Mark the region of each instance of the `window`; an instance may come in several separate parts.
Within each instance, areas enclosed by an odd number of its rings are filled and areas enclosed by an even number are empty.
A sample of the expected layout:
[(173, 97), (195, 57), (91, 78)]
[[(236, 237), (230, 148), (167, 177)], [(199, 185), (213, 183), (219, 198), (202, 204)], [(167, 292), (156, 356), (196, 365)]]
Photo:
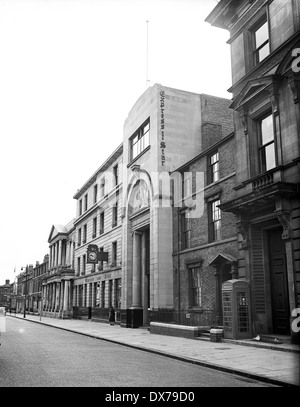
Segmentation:
[(264, 118), (258, 122), (259, 145), (260, 167), (261, 172), (267, 171), (275, 167), (276, 163), (275, 162), (275, 155), (274, 136), (273, 121), (273, 117), (271, 113), (270, 115)]
[(112, 266), (116, 266), (117, 260), (117, 243), (116, 241), (112, 243)]
[(100, 215), (100, 234), (103, 234), (104, 232), (104, 213), (103, 211)]
[(83, 257), (83, 259), (82, 264), (83, 262), (82, 267), (82, 275), (85, 275), (86, 269), (86, 255), (81, 256)]
[(100, 198), (103, 198), (105, 194), (105, 178), (103, 177), (100, 182)]
[(254, 64), (256, 65), (269, 55), (270, 51), (269, 40), (268, 23), (265, 16), (265, 18), (254, 28), (253, 32), (254, 52)]
[(218, 181), (220, 177), (219, 166), (219, 154), (220, 153), (216, 152), (214, 153), (208, 157), (209, 162), (208, 163), (208, 184)]
[(105, 281), (102, 281), (101, 284), (101, 308), (104, 308), (105, 306)]
[(84, 210), (87, 211), (88, 205), (88, 194), (85, 194), (84, 199)]
[(82, 228), (78, 229), (78, 243), (77, 243), (79, 247), (81, 245), (81, 241), (82, 233), (81, 229)]
[(183, 198), (186, 197), (190, 196), (192, 193), (192, 173), (188, 171), (187, 171), (182, 174), (182, 184)]
[(115, 280), (116, 286), (116, 302), (115, 307), (117, 308), (121, 308), (121, 279), (117, 279)]
[[(101, 270), (103, 269), (103, 261), (99, 261), (99, 268), (98, 266), (99, 270)], [(104, 250), (104, 248), (102, 247), (100, 247), (99, 250), (102, 254)]]
[(189, 269), (190, 276), (190, 306), (193, 307), (201, 307), (202, 305), (202, 291), (201, 293), (202, 285), (202, 280), (200, 267), (194, 267)]
[(98, 186), (97, 184), (95, 185), (94, 186), (94, 203), (98, 202), (97, 201)]
[(83, 244), (86, 243), (87, 239), (87, 227), (86, 223), (83, 227)]
[(118, 220), (118, 201), (116, 201), (115, 205), (112, 209), (112, 227), (113, 227), (117, 226)]
[(77, 259), (77, 275), (80, 275), (81, 267), (81, 261), (79, 256)]
[(82, 214), (82, 199), (80, 199), (79, 202), (79, 216), (83, 215)]
[(114, 186), (117, 186), (118, 184), (118, 165), (115, 165), (113, 168), (113, 176)]
[(97, 233), (97, 217), (96, 217), (94, 218), (93, 219), (93, 233), (92, 237), (95, 238)]
[(220, 200), (216, 199), (209, 204), (209, 239), (210, 241), (214, 241), (221, 240), (221, 211), (218, 205), (220, 205)]
[(191, 220), (189, 215), (189, 211), (185, 211), (181, 213), (181, 250), (184, 250), (190, 248), (191, 238)]
[(131, 138), (130, 141), (131, 159), (133, 159), (136, 157), (145, 149), (150, 145), (150, 140), (149, 136), (150, 130), (150, 123), (149, 118), (136, 132)]

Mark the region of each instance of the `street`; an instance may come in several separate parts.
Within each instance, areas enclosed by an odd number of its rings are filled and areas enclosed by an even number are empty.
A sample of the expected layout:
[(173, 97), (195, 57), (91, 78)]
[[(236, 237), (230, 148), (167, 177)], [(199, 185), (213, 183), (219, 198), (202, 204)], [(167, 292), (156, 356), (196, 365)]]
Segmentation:
[(2, 334), (0, 352), (0, 387), (122, 387), (235, 387), (270, 387), (272, 386), (251, 379), (240, 377), (184, 362), (101, 340), (30, 322), (25, 320), (6, 317), (6, 332)]

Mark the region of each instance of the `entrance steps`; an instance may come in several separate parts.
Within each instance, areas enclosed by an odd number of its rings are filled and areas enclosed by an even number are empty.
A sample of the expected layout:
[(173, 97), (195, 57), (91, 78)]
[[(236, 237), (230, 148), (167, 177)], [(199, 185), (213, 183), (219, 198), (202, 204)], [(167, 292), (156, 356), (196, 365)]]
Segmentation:
[(205, 341), (210, 341), (210, 327), (199, 327), (199, 332), (198, 330), (199, 335), (194, 339), (207, 340)]

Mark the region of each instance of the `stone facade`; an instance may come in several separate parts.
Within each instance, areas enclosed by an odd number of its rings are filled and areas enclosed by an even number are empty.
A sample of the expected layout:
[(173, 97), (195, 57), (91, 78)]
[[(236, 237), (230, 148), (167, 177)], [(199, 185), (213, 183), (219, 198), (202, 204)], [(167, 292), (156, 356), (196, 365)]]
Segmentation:
[[(127, 192), (124, 196), (123, 233), (122, 304), (125, 326), (145, 325), (157, 319), (162, 311), (171, 315), (174, 309), (173, 270), (173, 216), (170, 174), (175, 170), (206, 148), (208, 138), (219, 140), (233, 130), (232, 113), (229, 108), (230, 101), (226, 99), (169, 88), (156, 84), (141, 96), (130, 112), (124, 126), (124, 167), (123, 182), (127, 187)], [(136, 137), (144, 129), (150, 132), (143, 149), (135, 154)], [(147, 198), (141, 207), (135, 204), (142, 189)], [(217, 126), (217, 131), (212, 132), (212, 126)]]
[(46, 316), (64, 318), (68, 318), (72, 316), (72, 299), (74, 272), (74, 243), (75, 239), (74, 232), (74, 219), (66, 225), (54, 225), (52, 226), (48, 240), (50, 251), (48, 269), (47, 273), (42, 280), (42, 289), (43, 315)]
[(236, 2), (221, 0), (206, 19), (210, 24), (229, 30), (230, 36), (229, 43), (231, 47), (233, 84), (229, 90), (233, 95), (232, 110), (233, 108), (236, 136), (236, 196), (221, 205), (221, 210), (236, 214), (237, 220), (239, 249), (238, 260), (238, 276), (250, 283), (251, 292), (251, 306), (253, 321), (253, 335), (261, 334), (289, 335), (292, 341), (299, 341), (299, 336), (293, 326), (300, 305), (299, 222), (300, 207), (299, 194), (300, 111), (299, 102), (300, 80), (299, 76), (300, 30), (300, 3), (295, 0), (275, 0), (267, 2), (261, 0)]
[[(77, 216), (75, 222), (75, 267), (73, 306), (76, 318), (89, 318), (95, 320), (107, 320), (109, 308), (111, 304), (116, 311), (116, 316), (119, 320), (121, 304), (121, 275), (122, 259), (121, 255), (122, 245), (122, 224), (121, 220), (123, 188), (123, 147), (121, 144), (83, 186), (77, 192), (74, 197), (77, 201)], [(87, 252), (89, 245), (95, 245), (99, 250), (107, 254), (107, 260), (99, 261), (95, 264), (88, 263)]]

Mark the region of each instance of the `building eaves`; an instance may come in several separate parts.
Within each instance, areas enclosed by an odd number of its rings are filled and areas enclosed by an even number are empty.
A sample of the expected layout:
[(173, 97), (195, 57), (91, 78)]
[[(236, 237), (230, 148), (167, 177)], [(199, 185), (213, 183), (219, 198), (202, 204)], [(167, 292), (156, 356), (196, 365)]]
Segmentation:
[(106, 171), (117, 158), (122, 154), (123, 150), (123, 144), (122, 142), (119, 146), (108, 158), (96, 171), (88, 180), (76, 193), (73, 197), (74, 199), (78, 199), (96, 180), (99, 173)]
[(234, 136), (234, 132), (232, 132), (226, 136), (218, 141), (218, 142), (212, 145), (184, 164), (175, 170), (170, 173), (181, 172), (183, 171), (196, 161), (202, 157), (206, 155), (211, 151), (212, 151), (222, 144), (224, 143)]

